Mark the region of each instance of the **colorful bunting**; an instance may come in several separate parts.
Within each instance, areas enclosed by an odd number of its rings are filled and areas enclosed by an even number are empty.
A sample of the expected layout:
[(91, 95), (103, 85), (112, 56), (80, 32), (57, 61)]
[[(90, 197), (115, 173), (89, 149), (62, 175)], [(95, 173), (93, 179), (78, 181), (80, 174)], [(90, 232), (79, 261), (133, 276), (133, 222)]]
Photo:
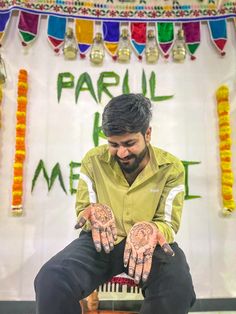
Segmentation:
[(159, 47), (165, 58), (167, 58), (169, 57), (169, 53), (173, 45), (174, 41), (174, 24), (172, 23), (159, 22), (157, 23), (157, 27), (158, 41)]
[(80, 57), (83, 58), (84, 58), (89, 49), (92, 44), (94, 35), (94, 21), (90, 20), (88, 20), (76, 19), (75, 24), (75, 34), (78, 45), (78, 46), (80, 53)]
[(225, 54), (224, 48), (227, 41), (227, 34), (226, 23), (226, 19), (219, 19), (221, 20), (208, 21), (208, 25), (210, 30), (211, 38), (213, 42), (216, 47), (220, 52), (223, 57)]
[(199, 46), (201, 37), (200, 30), (200, 22), (189, 22), (187, 23), (183, 23), (182, 25), (183, 31), (184, 29), (185, 40), (187, 48), (191, 56), (191, 58), (193, 61), (196, 57), (194, 55), (196, 51)]
[(6, 12), (8, 13), (3, 12), (0, 12), (0, 43), (1, 43), (5, 33), (5, 31), (7, 27), (9, 20), (10, 20), (11, 12)]
[(55, 52), (58, 53), (60, 48), (62, 45), (64, 41), (64, 38), (66, 30), (67, 19), (64, 17), (53, 16), (49, 16), (48, 19), (48, 27), (47, 31), (48, 39), (50, 43), (54, 49)]
[(132, 22), (130, 25), (131, 31), (131, 42), (134, 48), (138, 55), (139, 60), (142, 60), (142, 55), (145, 48), (146, 42), (146, 29), (147, 23)]
[(120, 36), (120, 23), (118, 22), (103, 22), (103, 35), (104, 43), (105, 47), (114, 60), (116, 60), (117, 56), (116, 55), (117, 50)]
[(30, 13), (22, 11), (19, 14), (19, 19), (18, 26), (19, 34), (22, 40), (22, 45), (25, 46), (34, 41), (38, 34), (39, 26), (40, 15), (38, 14)]
[[(40, 19), (42, 15), (19, 10), (18, 31), (24, 46), (32, 42), (38, 35)], [(93, 42), (95, 20), (75, 19), (75, 33), (81, 58), (84, 58)], [(48, 17), (48, 24), (47, 33), (48, 39), (55, 52), (58, 52), (64, 41), (67, 23), (67, 17), (52, 15)], [(102, 21), (102, 28), (104, 45), (109, 54), (115, 59), (117, 58), (117, 52), (120, 36), (120, 22), (114, 21)], [(182, 26), (185, 36), (186, 48), (187, 48), (192, 60), (196, 59), (195, 54), (200, 44), (201, 36), (201, 20), (196, 21), (192, 20), (189, 22), (182, 22)], [(221, 18), (219, 19), (208, 19), (207, 21), (212, 41), (222, 56), (226, 54), (224, 50), (227, 40), (227, 18)], [(157, 34), (157, 42), (160, 50), (167, 59), (174, 43), (174, 22), (156, 22)], [(146, 45), (146, 40), (147, 22), (130, 22), (131, 37), (130, 41), (140, 60), (145, 49)], [(11, 12), (0, 12), (0, 44), (2, 40), (7, 26), (11, 16)], [(177, 10), (179, 5), (179, 1), (175, 1), (174, 9)]]

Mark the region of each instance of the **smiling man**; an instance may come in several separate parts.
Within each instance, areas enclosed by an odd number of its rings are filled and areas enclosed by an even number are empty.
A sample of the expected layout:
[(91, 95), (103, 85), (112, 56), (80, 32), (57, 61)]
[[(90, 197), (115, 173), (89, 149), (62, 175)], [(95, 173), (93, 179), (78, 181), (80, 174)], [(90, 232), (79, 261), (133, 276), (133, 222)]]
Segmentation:
[(128, 94), (113, 98), (104, 109), (102, 125), (104, 133), (107, 137), (108, 144), (97, 147), (89, 151), (82, 161), (81, 170), (76, 199), (76, 209), (78, 220), (75, 228), (83, 228), (78, 239), (75, 240), (44, 265), (35, 280), (37, 314), (77, 314), (81, 313), (79, 301), (87, 296), (100, 285), (120, 273), (125, 272), (131, 276), (142, 289), (144, 299), (140, 314), (186, 314), (195, 301), (195, 295), (189, 270), (184, 254), (173, 238), (179, 229), (184, 197), (184, 169), (182, 163), (173, 155), (151, 145), (151, 129), (150, 125), (151, 115), (151, 104), (149, 100), (140, 94)]

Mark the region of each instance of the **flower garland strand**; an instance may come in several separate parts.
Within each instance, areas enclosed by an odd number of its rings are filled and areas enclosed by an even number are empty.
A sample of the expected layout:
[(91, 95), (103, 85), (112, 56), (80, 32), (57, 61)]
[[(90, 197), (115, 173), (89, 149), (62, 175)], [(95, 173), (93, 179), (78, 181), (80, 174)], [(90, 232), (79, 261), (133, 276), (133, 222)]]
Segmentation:
[(18, 76), (18, 94), (17, 101), (16, 124), (16, 136), (15, 147), (14, 170), (13, 176), (12, 195), (12, 215), (21, 215), (23, 212), (22, 195), (23, 197), (23, 168), (25, 157), (25, 143), (26, 121), (27, 94), (28, 86), (27, 81), (28, 77), (27, 70), (21, 69)]
[(231, 146), (232, 142), (231, 138), (230, 115), (229, 90), (227, 86), (220, 86), (216, 92), (217, 105), (219, 128), (219, 136), (220, 142), (219, 146), (220, 154), (221, 176), (221, 180), (223, 203), (223, 215), (229, 215), (235, 208), (235, 203), (233, 195), (233, 188), (234, 180), (232, 168), (232, 159)]

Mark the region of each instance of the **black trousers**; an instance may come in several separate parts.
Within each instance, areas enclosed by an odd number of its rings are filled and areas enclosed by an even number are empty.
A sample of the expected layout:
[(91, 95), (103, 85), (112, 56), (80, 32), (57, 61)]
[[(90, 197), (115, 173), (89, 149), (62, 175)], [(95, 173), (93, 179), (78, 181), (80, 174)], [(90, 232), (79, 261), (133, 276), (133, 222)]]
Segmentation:
[[(36, 314), (80, 314), (81, 312), (79, 301), (87, 296), (100, 285), (107, 281), (114, 276), (123, 272), (127, 273), (127, 269), (123, 265), (123, 256), (125, 240), (118, 244), (111, 253), (107, 254), (103, 251), (99, 253), (96, 251), (92, 240), (91, 233), (82, 231), (79, 238), (75, 240), (47, 262), (40, 270), (35, 280), (36, 302)], [(165, 255), (160, 246), (156, 247), (153, 257), (152, 268), (147, 281), (141, 284), (144, 300), (141, 309), (140, 314), (186, 314), (195, 301), (195, 295), (189, 270), (183, 251), (178, 246), (176, 242), (170, 245), (175, 253), (174, 257)]]

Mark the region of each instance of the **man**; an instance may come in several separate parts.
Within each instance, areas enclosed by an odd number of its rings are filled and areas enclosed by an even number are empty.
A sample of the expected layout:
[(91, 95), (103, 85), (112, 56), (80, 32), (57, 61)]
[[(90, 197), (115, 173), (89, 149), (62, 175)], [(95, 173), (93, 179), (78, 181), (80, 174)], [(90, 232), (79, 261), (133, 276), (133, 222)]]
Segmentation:
[(138, 94), (128, 94), (113, 98), (104, 109), (102, 123), (103, 132), (107, 136), (108, 144), (90, 150), (83, 159), (76, 200), (76, 209), (78, 217), (76, 228), (83, 228), (79, 238), (75, 240), (43, 266), (35, 281), (37, 314), (77, 314), (81, 313), (79, 301), (87, 296), (100, 285), (119, 273), (125, 272), (134, 278), (135, 282), (141, 286), (144, 298), (140, 314), (186, 314), (196, 299), (189, 270), (184, 254), (174, 241), (174, 236), (179, 227), (184, 196), (184, 169), (182, 164), (177, 158), (162, 150), (151, 146), (151, 129), (150, 125), (151, 115), (151, 102), (143, 96)]

